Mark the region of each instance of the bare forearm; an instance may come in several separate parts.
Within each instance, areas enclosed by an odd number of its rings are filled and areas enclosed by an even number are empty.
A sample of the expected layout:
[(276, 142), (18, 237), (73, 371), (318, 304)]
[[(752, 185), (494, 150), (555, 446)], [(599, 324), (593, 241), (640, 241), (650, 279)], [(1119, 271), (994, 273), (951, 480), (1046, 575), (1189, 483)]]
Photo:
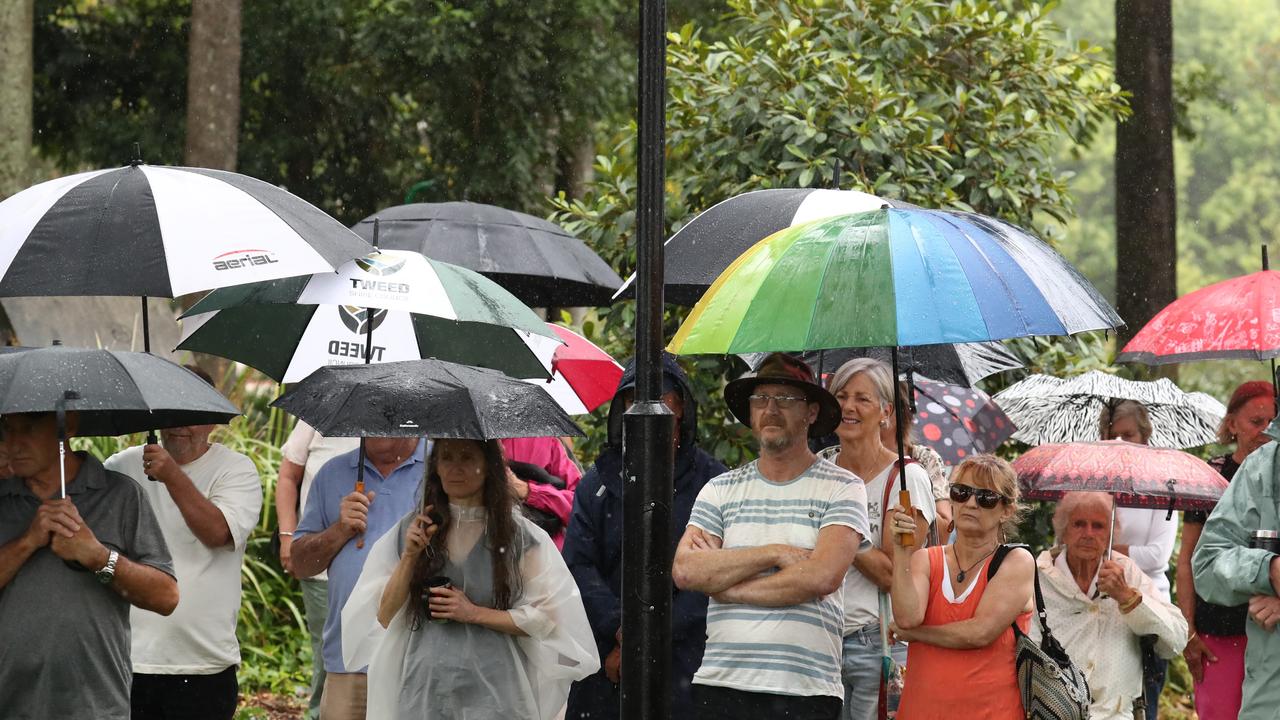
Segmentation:
[(681, 589), (698, 591), (708, 595), (716, 594), (757, 576), (777, 565), (778, 559), (771, 546), (759, 546), (747, 548), (690, 550), (678, 554), (673, 572), (676, 583)]
[(895, 561), (892, 570), (892, 580), (890, 592), (891, 605), (895, 622), (900, 626), (906, 628), (916, 627), (923, 621), (924, 607), (922, 600), (918, 595), (910, 570), (910, 559), (905, 550), (895, 546)]
[(918, 626), (908, 631), (900, 633), (909, 642), (923, 642), (939, 647), (954, 649), (973, 649), (986, 647), (995, 641), (1005, 626), (994, 627), (975, 618), (941, 625)]
[(856, 555), (852, 566), (870, 580), (881, 590), (888, 592), (891, 588), (893, 577), (893, 563), (890, 557), (879, 548), (871, 548)]
[(300, 488), (303, 468), (285, 459), (281, 465), (278, 475), (275, 497), (275, 502), (278, 526), (282, 532), (291, 532), (297, 527), (298, 521)]
[(341, 524), (336, 524), (319, 533), (311, 534), (295, 538), (292, 548), (291, 562), (293, 573), (300, 578), (310, 578), (325, 570), (339, 551), (354, 535), (345, 530)]
[(415, 558), (406, 555), (401, 558), (387, 584), (379, 601), (378, 616), (378, 621), (384, 628), (389, 626), (390, 622), (406, 603), (409, 596), (409, 588), (412, 577)]
[(0, 547), (0, 589), (6, 587), (13, 579), (28, 559), (34, 554), (38, 547), (24, 536), (20, 536)]
[(171, 576), (158, 569), (119, 556), (111, 588), (136, 607), (166, 616), (171, 614), (179, 602), (179, 594), (176, 580)]
[(745, 604), (763, 607), (785, 607), (817, 599), (826, 595), (811, 582), (814, 573), (819, 571), (806, 563), (798, 563), (775, 573), (750, 579), (733, 586), (715, 595), (716, 599), (721, 602)]
[(490, 608), (476, 607), (476, 616), (471, 623), (506, 634), (520, 637), (527, 636), (527, 633), (518, 627), (512, 618), (510, 612)]
[(1175, 576), (1177, 591), (1177, 603), (1182, 614), (1189, 626), (1189, 632), (1195, 632), (1195, 611), (1197, 603), (1191, 560), (1202, 526), (1195, 523), (1184, 523), (1182, 539), (1176, 563)]
[(198, 490), (187, 475), (179, 473), (180, 477), (175, 477), (165, 483), (167, 490), (180, 511), (187, 526), (201, 543), (210, 548), (219, 548), (231, 544), (233, 538), (228, 524), (221, 510)]

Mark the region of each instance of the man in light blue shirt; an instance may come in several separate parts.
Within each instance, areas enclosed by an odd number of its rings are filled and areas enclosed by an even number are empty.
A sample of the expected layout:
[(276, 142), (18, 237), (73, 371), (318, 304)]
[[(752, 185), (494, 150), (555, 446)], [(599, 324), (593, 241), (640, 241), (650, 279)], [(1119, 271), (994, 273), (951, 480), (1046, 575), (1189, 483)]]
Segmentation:
[(341, 657), (341, 612), (362, 570), (369, 550), (383, 533), (394, 528), (400, 519), (414, 508), (425, 469), (426, 442), (416, 438), (370, 438), (365, 441), (364, 493), (354, 492), (358, 467), (359, 449), (335, 457), (323, 466), (315, 478), (293, 540), (291, 568), (295, 575), (303, 579), (328, 570), (328, 610), (323, 633), (323, 664), (327, 674), (319, 712), (325, 720), (363, 720), (365, 709), (366, 668), (346, 668)]

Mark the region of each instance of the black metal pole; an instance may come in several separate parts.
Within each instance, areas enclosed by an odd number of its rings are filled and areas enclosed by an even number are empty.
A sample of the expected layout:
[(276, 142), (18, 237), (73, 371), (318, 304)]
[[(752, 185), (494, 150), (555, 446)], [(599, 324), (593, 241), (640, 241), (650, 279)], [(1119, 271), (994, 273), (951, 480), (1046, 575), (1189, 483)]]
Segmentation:
[[(904, 418), (906, 414), (906, 404), (902, 395), (902, 383), (899, 377), (899, 351), (896, 345), (892, 349), (892, 363), (894, 402), (894, 416), (898, 474), (900, 484), (899, 503), (908, 513), (912, 512), (912, 505), (905, 475), (905, 427)], [(909, 534), (900, 535), (901, 544), (909, 547), (915, 544), (914, 536)]]
[[(150, 353), (149, 328), (149, 319), (148, 300), (147, 296), (141, 296), (142, 323), (142, 327), (144, 338), (144, 353)], [(154, 430), (148, 430), (145, 440), (146, 444), (158, 444), (158, 438)], [(150, 481), (156, 479), (148, 474), (147, 476)], [(139, 152), (135, 144), (135, 153)]]
[[(1280, 405), (1280, 376), (1277, 375), (1277, 370), (1275, 358), (1270, 358), (1270, 375), (1273, 386), (1273, 395), (1276, 399), (1277, 405)], [(1261, 263), (1263, 272), (1269, 270), (1269, 263), (1268, 246), (1264, 243), (1261, 248)]]
[(624, 419), (624, 485), (622, 615), (622, 654), (620, 712), (621, 720), (668, 720), (671, 710), (671, 574), (672, 550), (671, 505), (673, 493), (674, 417), (661, 401), (663, 322), (663, 284), (665, 69), (665, 0), (640, 0), (637, 183), (637, 244), (636, 396)]

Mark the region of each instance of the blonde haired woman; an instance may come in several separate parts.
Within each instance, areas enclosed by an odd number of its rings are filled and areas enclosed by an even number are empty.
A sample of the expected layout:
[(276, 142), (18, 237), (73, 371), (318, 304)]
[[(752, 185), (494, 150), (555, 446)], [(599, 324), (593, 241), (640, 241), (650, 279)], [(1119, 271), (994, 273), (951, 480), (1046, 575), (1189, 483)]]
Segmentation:
[[(954, 543), (911, 552), (895, 540), (891, 596), (896, 636), (909, 642), (906, 679), (898, 716), (903, 720), (951, 720), (956, 717), (997, 720), (1022, 720), (1024, 713), (1016, 677), (1013, 621), (1026, 632), (1033, 607), (1034, 560), (1028, 552), (1010, 552), (989, 579), (987, 569), (993, 555), (1012, 531), (1019, 513), (1017, 476), (1007, 462), (990, 455), (976, 455), (962, 462), (953, 472), (949, 492), (957, 536)], [(896, 507), (892, 515), (892, 530), (896, 535), (921, 532), (913, 516)]]

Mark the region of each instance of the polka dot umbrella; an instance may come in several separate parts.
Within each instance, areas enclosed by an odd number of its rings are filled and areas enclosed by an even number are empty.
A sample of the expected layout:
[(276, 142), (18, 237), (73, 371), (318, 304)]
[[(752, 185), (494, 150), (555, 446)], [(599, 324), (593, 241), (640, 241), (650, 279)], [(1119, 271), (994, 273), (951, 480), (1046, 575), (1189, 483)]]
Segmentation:
[(1011, 436), (1017, 429), (1014, 424), (996, 404), (983, 391), (928, 380), (917, 376), (913, 381), (913, 389), (917, 411), (913, 424), (923, 443), (935, 449), (947, 464), (956, 465), (972, 454), (991, 452)]

